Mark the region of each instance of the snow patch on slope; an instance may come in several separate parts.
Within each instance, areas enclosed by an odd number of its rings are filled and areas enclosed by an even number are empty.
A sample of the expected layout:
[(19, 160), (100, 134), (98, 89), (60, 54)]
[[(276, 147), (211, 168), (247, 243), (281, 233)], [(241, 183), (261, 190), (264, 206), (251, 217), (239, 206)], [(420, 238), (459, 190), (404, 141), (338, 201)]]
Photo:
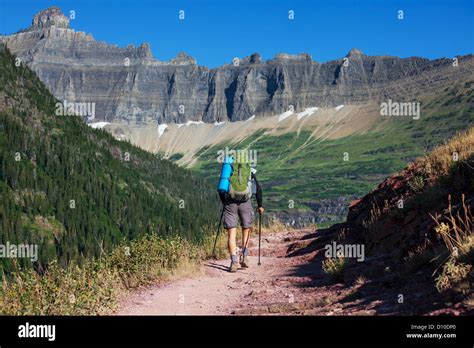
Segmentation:
[(204, 123), (203, 121), (188, 121), (185, 125), (187, 126), (195, 124), (197, 125), (201, 124), (205, 124)]
[(291, 110), (290, 110), (288, 111), (287, 111), (279, 115), (278, 122), (280, 122), (292, 115), (295, 112)]
[(107, 125), (111, 123), (107, 122), (97, 122), (95, 123), (88, 123), (88, 125), (92, 128), (97, 129), (101, 129)]
[(308, 107), (310, 108), (306, 108), (303, 112), (297, 114), (297, 119), (299, 120), (304, 117), (309, 116), (315, 112), (320, 108), (316, 107)]
[(344, 107), (346, 105), (339, 105), (335, 107), (335, 110), (338, 111)]
[(158, 127), (158, 135), (160, 138), (161, 134), (162, 136), (165, 130), (168, 126), (167, 124), (160, 124)]

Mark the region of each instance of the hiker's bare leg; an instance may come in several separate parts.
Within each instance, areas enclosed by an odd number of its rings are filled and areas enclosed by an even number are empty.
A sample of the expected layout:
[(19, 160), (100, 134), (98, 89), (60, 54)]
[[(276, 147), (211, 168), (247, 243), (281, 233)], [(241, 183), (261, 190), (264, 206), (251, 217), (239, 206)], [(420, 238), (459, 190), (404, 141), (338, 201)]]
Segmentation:
[(247, 248), (248, 248), (250, 235), (251, 229), (252, 228), (242, 228), (242, 249)]
[(230, 255), (236, 255), (237, 253), (236, 234), (237, 228), (229, 228), (228, 230), (227, 228), (228, 234), (228, 250)]
[(251, 231), (251, 228), (242, 228), (242, 254), (240, 258), (240, 266), (243, 268), (248, 268), (249, 266), (248, 258), (247, 258), (249, 254), (248, 248), (250, 235)]

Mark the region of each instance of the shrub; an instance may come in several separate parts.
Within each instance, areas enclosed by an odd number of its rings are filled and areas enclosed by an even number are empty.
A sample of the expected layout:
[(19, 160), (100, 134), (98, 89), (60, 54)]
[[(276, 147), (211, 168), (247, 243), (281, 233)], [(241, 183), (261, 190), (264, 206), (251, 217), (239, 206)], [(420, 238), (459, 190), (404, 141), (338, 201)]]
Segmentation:
[(98, 262), (89, 262), (80, 268), (76, 265), (71, 265), (65, 269), (58, 266), (56, 262), (51, 262), (45, 275), (40, 275), (31, 269), (15, 273), (9, 282), (4, 278), (0, 295), (0, 313), (11, 315), (68, 315), (105, 314), (114, 307), (117, 296), (120, 290), (120, 279), (115, 270), (108, 268), (103, 264)]
[(443, 214), (432, 216), (437, 225), (435, 228), (436, 233), (440, 235), (446, 247), (450, 253), (448, 260), (444, 264), (441, 272), (435, 280), (437, 290), (441, 292), (451, 288), (468, 276), (472, 268), (472, 260), (468, 263), (461, 262), (460, 259), (464, 258), (468, 258), (474, 248), (474, 241), (472, 235), (472, 225), (473, 217), (471, 211), (471, 207), (466, 203), (464, 194), (463, 193), (460, 204), (456, 207), (452, 207), (451, 196), (448, 196), (449, 206)]
[(408, 181), (408, 185), (412, 191), (417, 192), (417, 193), (422, 191), (425, 186), (425, 180), (421, 175), (417, 175), (413, 177), (412, 177), (410, 181)]
[(7, 276), (3, 276), (3, 283), (0, 289), (0, 314), (7, 315), (102, 315), (111, 313), (116, 307), (120, 295), (128, 289), (150, 284), (155, 281), (178, 269), (181, 265), (191, 262), (197, 263), (205, 256), (199, 247), (179, 237), (162, 238), (156, 235), (148, 235), (131, 242), (129, 246), (123, 245), (117, 248), (111, 253), (100, 259), (86, 261), (81, 267), (71, 263), (67, 268), (61, 268), (55, 261), (50, 263), (45, 273), (40, 275), (31, 269), (19, 271), (11, 275), (7, 281)]
[(215, 235), (210, 235), (206, 236), (203, 243), (204, 247), (204, 258), (209, 259), (213, 258), (220, 259), (228, 257), (227, 246), (227, 241), (226, 232), (223, 233), (221, 232), (217, 241), (216, 246), (215, 255), (213, 255), (213, 251), (215, 240)]
[(440, 292), (453, 288), (454, 285), (460, 282), (468, 276), (473, 266), (468, 264), (462, 263), (457, 263), (455, 259), (451, 259), (444, 264), (441, 274), (436, 278), (436, 289)]
[(339, 257), (335, 258), (329, 258), (324, 261), (323, 260), (322, 267), (323, 271), (327, 274), (331, 276), (335, 281), (341, 282), (343, 279), (343, 274), (344, 270), (346, 267), (347, 263), (347, 259), (346, 259), (342, 257)]
[(456, 257), (460, 254), (458, 253), (465, 254), (473, 247), (472, 233), (473, 227), (473, 218), (470, 205), (466, 204), (465, 195), (461, 194), (461, 204), (457, 207), (453, 208), (450, 194), (448, 197), (448, 207), (444, 213), (442, 214), (431, 215), (432, 219), (436, 222), (437, 226), (435, 228), (436, 233), (440, 235), (451, 254)]

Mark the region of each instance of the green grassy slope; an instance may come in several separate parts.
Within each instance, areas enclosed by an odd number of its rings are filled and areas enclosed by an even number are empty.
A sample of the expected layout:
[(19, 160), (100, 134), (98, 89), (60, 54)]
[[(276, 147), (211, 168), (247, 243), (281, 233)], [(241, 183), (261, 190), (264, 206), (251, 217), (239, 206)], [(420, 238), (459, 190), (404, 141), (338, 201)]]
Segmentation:
[[(239, 149), (248, 148), (258, 151), (258, 176), (263, 185), (266, 204), (271, 212), (310, 212), (315, 206), (315, 202), (330, 199), (336, 207), (341, 202), (338, 197), (346, 204), (352, 198), (364, 195), (371, 190), (384, 178), (401, 169), (418, 156), (424, 154), (434, 146), (442, 143), (458, 131), (466, 129), (474, 122), (474, 82), (468, 81), (447, 88), (435, 95), (427, 96), (422, 99), (420, 119), (416, 120), (407, 117), (387, 118), (365, 134), (359, 134), (332, 140), (315, 141), (309, 146), (301, 147), (309, 137), (310, 132), (290, 133), (279, 136), (263, 135), (264, 131), (255, 132), (240, 142), (230, 142), (203, 149), (199, 152), (199, 161), (193, 169), (215, 184), (219, 171), (219, 166), (216, 162), (216, 153), (227, 146)], [(336, 213), (319, 211), (316, 215), (318, 221), (344, 220), (347, 210), (335, 209)], [(289, 200), (294, 200), (294, 208), (289, 210)], [(347, 151), (349, 160), (344, 161), (344, 155)]]

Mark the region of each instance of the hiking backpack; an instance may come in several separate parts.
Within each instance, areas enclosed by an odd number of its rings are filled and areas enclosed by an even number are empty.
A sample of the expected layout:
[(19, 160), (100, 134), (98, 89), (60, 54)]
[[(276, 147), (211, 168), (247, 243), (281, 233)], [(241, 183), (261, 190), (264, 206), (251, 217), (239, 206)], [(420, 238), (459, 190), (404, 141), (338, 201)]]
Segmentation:
[(251, 170), (250, 163), (246, 162), (247, 163), (234, 162), (232, 166), (233, 166), (233, 170), (230, 179), (230, 184), (229, 195), (232, 200), (236, 202), (245, 202), (249, 200), (251, 196), (252, 192), (251, 181)]

